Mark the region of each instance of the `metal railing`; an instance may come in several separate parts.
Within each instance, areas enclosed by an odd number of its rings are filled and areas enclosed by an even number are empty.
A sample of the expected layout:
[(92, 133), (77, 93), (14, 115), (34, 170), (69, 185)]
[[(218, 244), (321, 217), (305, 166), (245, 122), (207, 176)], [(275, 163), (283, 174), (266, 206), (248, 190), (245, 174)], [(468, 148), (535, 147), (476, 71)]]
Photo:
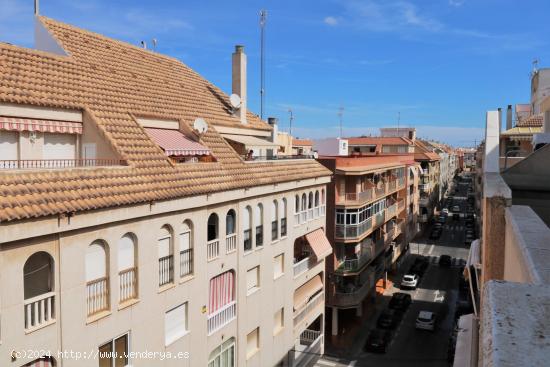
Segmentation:
[(361, 236), (372, 228), (372, 216), (366, 220), (358, 224), (341, 225), (339, 224), (336, 225), (335, 237), (345, 239), (356, 238)]
[(173, 258), (172, 254), (158, 259), (159, 265), (159, 286), (163, 286), (163, 285), (171, 283), (173, 280)]
[(236, 318), (236, 301), (232, 301), (218, 310), (211, 314), (207, 318), (207, 331), (208, 335), (212, 335), (215, 332), (219, 330)]
[(215, 259), (219, 257), (220, 248), (219, 243), (219, 239), (213, 239), (215, 240), (208, 241), (207, 244), (207, 261), (210, 261)]
[(42, 327), (55, 322), (55, 292), (48, 292), (32, 298), (24, 300), (25, 328), (26, 332)]
[(191, 248), (180, 251), (180, 277), (184, 277), (193, 274), (194, 269), (193, 264), (194, 259), (193, 254), (193, 250), (194, 249)]
[(300, 309), (295, 311), (293, 319), (294, 321), (294, 327), (296, 327), (299, 323), (303, 321), (303, 319), (319, 305), (324, 302), (324, 293), (325, 292), (321, 291), (309, 300), (307, 304)]
[(112, 166), (123, 166), (128, 164), (125, 160), (113, 159), (37, 159), (35, 160), (0, 160), (0, 169), (57, 169), (72, 168), (89, 167)]
[(322, 341), (324, 336), (320, 331), (310, 330), (306, 329), (301, 333), (299, 338), (297, 341), (301, 345), (305, 346), (305, 348), (300, 348), (294, 351), (294, 363), (291, 365), (298, 367), (305, 367), (311, 365), (313, 358), (320, 354)]
[(250, 156), (246, 154), (245, 155), (241, 155), (242, 159), (248, 162), (267, 161), (274, 161), (304, 159), (315, 159), (315, 156), (313, 154), (291, 155), (283, 155), (261, 156)]
[(128, 269), (120, 271), (119, 274), (119, 298), (121, 303), (128, 300), (132, 299), (137, 298), (137, 280), (138, 282), (137, 273), (137, 267), (133, 267)]
[(109, 298), (109, 277), (103, 277), (86, 283), (86, 287), (87, 297), (86, 296), (87, 304), (87, 315), (90, 316), (109, 309), (110, 305)]
[(231, 253), (237, 250), (237, 237), (236, 233), (233, 233), (231, 234), (226, 235), (226, 241), (225, 239), (226, 247), (226, 253)]

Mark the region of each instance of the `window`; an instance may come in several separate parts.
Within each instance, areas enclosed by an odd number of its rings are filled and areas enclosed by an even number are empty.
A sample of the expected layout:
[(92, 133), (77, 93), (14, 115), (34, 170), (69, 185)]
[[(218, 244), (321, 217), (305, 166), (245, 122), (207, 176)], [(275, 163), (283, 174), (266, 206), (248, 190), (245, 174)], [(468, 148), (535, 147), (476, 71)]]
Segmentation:
[(210, 335), (229, 323), (236, 318), (235, 285), (235, 276), (234, 271), (230, 270), (218, 275), (210, 280), (209, 291), (208, 316), (207, 321), (208, 335)]
[(119, 296), (120, 303), (127, 300), (137, 298), (137, 267), (135, 266), (136, 258), (135, 236), (131, 233), (127, 233), (119, 240), (118, 247)]
[(42, 154), (42, 159), (46, 160), (61, 159), (76, 159), (76, 136), (71, 134), (62, 134), (44, 133), (43, 149)]
[(302, 196), (301, 210), (302, 212), (307, 210), (307, 198), (305, 193), (303, 193)]
[(170, 310), (165, 313), (165, 345), (167, 346), (185, 335), (188, 331), (188, 303), (186, 302)]
[(281, 254), (274, 257), (274, 279), (275, 279), (283, 275), (284, 273), (284, 254)]
[(282, 199), (282, 204), (280, 207), (281, 213), (280, 211), (281, 222), (280, 226), (281, 237), (286, 237), (287, 233), (287, 202), (285, 198)]
[(235, 233), (236, 223), (236, 216), (235, 212), (232, 208), (231, 210), (229, 210), (226, 216), (226, 235), (230, 235)]
[(235, 338), (230, 338), (218, 347), (213, 350), (210, 354), (209, 358), (208, 367), (235, 367)]
[(219, 222), (217, 214), (213, 213), (209, 216), (208, 220), (208, 224), (207, 241), (212, 241), (218, 239), (219, 231), (218, 233)]
[(257, 290), (259, 289), (259, 276), (260, 270), (259, 266), (257, 266), (247, 271), (247, 295), (249, 295), (253, 293)]
[(314, 203), (316, 208), (320, 206), (320, 200), (319, 191), (316, 191), (315, 194), (315, 203)]
[(278, 204), (276, 200), (275, 199), (272, 203), (271, 214), (271, 233), (272, 241), (274, 241), (278, 239)]
[(193, 274), (193, 263), (194, 259), (193, 254), (192, 222), (187, 220), (183, 222), (181, 229), (179, 237), (180, 259), (180, 277), (184, 277)]
[(252, 217), (251, 209), (248, 205), (244, 210), (243, 217), (243, 236), (244, 252), (252, 250), (251, 226), (251, 215)]
[(313, 207), (313, 199), (314, 197), (312, 192), (310, 192), (308, 198), (308, 209), (312, 209)]
[(257, 328), (250, 332), (247, 336), (247, 341), (246, 358), (248, 359), (252, 357), (259, 349), (259, 328)]
[(282, 308), (275, 312), (274, 317), (274, 322), (273, 335), (275, 335), (279, 333), (284, 327), (284, 308)]
[(263, 246), (263, 206), (260, 204), (258, 204), (255, 209), (254, 222), (256, 225), (255, 237), (256, 243), (255, 242), (256, 247), (260, 247)]
[(4, 131), (0, 131), (0, 156), (2, 160), (0, 163), (0, 168), (7, 168), (18, 166), (13, 162), (6, 162), (12, 160), (16, 160), (20, 157), (18, 156), (19, 136), (19, 132)]
[(295, 212), (296, 214), (300, 212), (300, 199), (298, 195), (296, 195), (295, 198)]
[(98, 360), (99, 358), (99, 367), (121, 367), (128, 366), (129, 364), (128, 356), (129, 352), (129, 333), (118, 337), (100, 346), (99, 349)]
[(86, 251), (85, 260), (86, 287), (87, 297), (87, 306), (88, 316), (92, 315), (105, 310), (109, 309), (109, 288), (107, 252), (106, 244), (102, 241), (98, 240), (89, 245)]
[(172, 229), (166, 225), (161, 228), (158, 240), (159, 274), (159, 287), (169, 283), (173, 282), (173, 258), (172, 253), (173, 249), (172, 242)]
[(46, 252), (37, 252), (30, 256), (25, 263), (23, 268), (24, 296), (25, 300), (34, 298), (34, 302), (25, 302), (25, 330), (27, 331), (55, 321), (55, 295), (53, 294), (54, 286), (53, 282), (54, 268), (54, 263), (52, 257)]

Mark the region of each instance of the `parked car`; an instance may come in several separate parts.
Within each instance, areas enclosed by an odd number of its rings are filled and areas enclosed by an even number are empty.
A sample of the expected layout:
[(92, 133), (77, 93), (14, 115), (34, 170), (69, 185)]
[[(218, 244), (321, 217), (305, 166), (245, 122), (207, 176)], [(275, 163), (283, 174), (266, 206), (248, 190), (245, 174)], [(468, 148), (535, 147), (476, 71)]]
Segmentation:
[(401, 320), (403, 315), (401, 311), (394, 309), (385, 309), (380, 315), (377, 320), (377, 327), (384, 329), (395, 329)]
[(451, 256), (447, 255), (441, 255), (439, 259), (439, 266), (444, 267), (450, 267), (452, 263), (452, 259)]
[(412, 274), (405, 274), (402, 279), (400, 287), (402, 288), (400, 289), (405, 289), (409, 288), (412, 289), (416, 289), (419, 279), (419, 275), (414, 273)]
[(397, 292), (392, 295), (392, 297), (389, 302), (388, 307), (391, 309), (402, 311), (405, 311), (409, 306), (412, 302), (412, 298), (410, 294), (399, 292)]
[(391, 340), (391, 335), (390, 331), (386, 330), (373, 329), (370, 333), (367, 339), (366, 343), (364, 347), (365, 351), (369, 352), (380, 353), (385, 353), (389, 344)]
[(432, 312), (428, 311), (420, 311), (416, 320), (416, 321), (415, 325), (416, 329), (421, 329), (425, 330), (434, 331), (436, 326), (436, 314)]
[(440, 212), (444, 215), (448, 215), (449, 213), (449, 212), (448, 208), (443, 208), (442, 212)]
[(431, 233), (429, 238), (434, 240), (440, 238), (442, 232), (441, 229), (439, 229), (435, 228)]
[(451, 210), (456, 213), (456, 212), (460, 212), (460, 206), (456, 205), (454, 205)]

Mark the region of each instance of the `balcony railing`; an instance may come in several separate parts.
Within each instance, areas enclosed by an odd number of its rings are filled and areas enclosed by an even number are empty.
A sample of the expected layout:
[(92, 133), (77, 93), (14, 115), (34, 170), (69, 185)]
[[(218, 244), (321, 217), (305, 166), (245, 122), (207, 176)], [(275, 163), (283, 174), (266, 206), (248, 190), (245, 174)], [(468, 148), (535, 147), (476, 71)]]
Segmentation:
[(405, 186), (405, 179), (404, 177), (400, 177), (399, 179), (398, 177), (398, 184), (399, 188), (401, 188)]
[(312, 220), (313, 218), (313, 208), (309, 208), (307, 211), (307, 216), (308, 220)]
[(300, 223), (305, 223), (307, 220), (307, 211), (305, 210), (300, 213)]
[(374, 226), (377, 227), (381, 226), (384, 223), (385, 219), (385, 211), (380, 211), (382, 212), (377, 213), (374, 218), (375, 218), (375, 222)]
[(294, 277), (297, 277), (311, 268), (315, 265), (315, 263), (312, 258), (313, 257), (309, 256), (305, 258), (295, 263), (294, 263), (293, 267)]
[(39, 160), (0, 160), (0, 169), (55, 169), (74, 168), (89, 167), (112, 166), (123, 166), (128, 164), (125, 160), (113, 159), (41, 159)]
[(207, 328), (208, 336), (219, 330), (236, 318), (236, 301), (232, 301), (215, 312), (209, 315), (207, 319)]
[(86, 283), (87, 298), (87, 311), (88, 317), (98, 313), (109, 309), (109, 281), (108, 277), (104, 277)]
[(366, 264), (374, 258), (373, 255), (375, 251), (374, 248), (374, 243), (371, 248), (370, 246), (361, 252), (356, 259), (346, 259), (340, 262), (337, 271), (342, 272), (355, 272), (359, 270)]
[(372, 217), (371, 217), (359, 224), (340, 225), (336, 225), (336, 230), (335, 237), (343, 239), (348, 239), (357, 238), (361, 236), (372, 228)]
[(396, 203), (386, 208), (386, 220), (388, 220), (397, 214), (397, 203)]
[(236, 233), (232, 233), (234, 234), (228, 234), (226, 237), (226, 253), (231, 253), (237, 250), (237, 238)]
[(302, 367), (309, 366), (314, 357), (320, 354), (323, 335), (321, 331), (312, 330), (306, 329), (301, 333), (299, 338), (297, 341), (297, 346), (295, 350), (295, 357), (294, 361), (293, 366)]
[(390, 180), (388, 184), (388, 191), (395, 191), (397, 188), (397, 181), (395, 180)]
[(401, 212), (405, 207), (405, 199), (400, 199), (397, 204), (398, 204), (398, 212)]
[(169, 255), (164, 257), (159, 258), (159, 287), (169, 283), (173, 282), (173, 255)]
[(345, 195), (341, 197), (339, 197), (338, 203), (341, 204), (360, 204), (369, 201), (373, 199), (373, 190), (371, 189), (367, 189), (366, 191), (351, 193), (345, 193)]
[(25, 331), (28, 332), (42, 327), (55, 322), (55, 292), (50, 292), (28, 299), (24, 300), (25, 320)]
[(326, 205), (321, 205), (320, 208), (320, 214), (321, 216), (325, 216), (326, 210)]
[(312, 154), (303, 154), (301, 155), (281, 155), (261, 156), (257, 156), (241, 155), (242, 159), (248, 162), (274, 161), (296, 160), (297, 159), (315, 159), (315, 156)]
[(306, 316), (310, 314), (317, 306), (324, 302), (324, 292), (320, 292), (312, 298), (310, 300), (305, 306), (298, 310), (294, 311), (294, 328), (303, 321)]
[(297, 226), (302, 223), (300, 221), (301, 217), (300, 213), (295, 213), (294, 216), (294, 225)]
[(194, 259), (193, 256), (193, 250), (191, 247), (190, 249), (186, 249), (181, 251), (180, 254), (180, 277), (184, 277), (193, 274), (194, 269), (193, 268), (193, 263)]
[(137, 280), (138, 282), (137, 273), (137, 267), (133, 267), (119, 272), (119, 295), (121, 303), (128, 300), (137, 298)]
[(386, 188), (384, 184), (380, 187), (381, 188), (375, 187), (375, 190), (374, 188), (376, 198), (378, 198), (384, 196), (385, 196), (386, 192)]
[(368, 282), (363, 283), (363, 284), (352, 291), (348, 292), (336, 291), (333, 297), (331, 302), (334, 306), (345, 307), (349, 307), (354, 306), (360, 304), (367, 295), (372, 288), (372, 285)]
[(218, 239), (213, 239), (215, 240), (208, 241), (207, 244), (207, 261), (210, 261), (215, 259), (219, 257), (220, 248)]

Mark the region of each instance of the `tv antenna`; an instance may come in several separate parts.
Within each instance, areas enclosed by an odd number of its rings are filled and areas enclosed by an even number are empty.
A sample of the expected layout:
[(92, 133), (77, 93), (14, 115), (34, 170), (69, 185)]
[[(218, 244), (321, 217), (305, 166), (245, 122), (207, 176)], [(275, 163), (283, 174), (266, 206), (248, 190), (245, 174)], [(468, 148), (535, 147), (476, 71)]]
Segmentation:
[(400, 112), (398, 112), (397, 125), (397, 134), (399, 138), (400, 134), (399, 136), (400, 125)]
[(158, 42), (156, 38), (153, 38), (152, 40), (153, 50), (156, 51), (157, 44)]
[(263, 119), (264, 115), (265, 90), (265, 27), (267, 20), (267, 11), (263, 9), (260, 12), (260, 29), (261, 33), (260, 35), (261, 39), (260, 52), (261, 59), (260, 60), (260, 94), (260, 118)]
[(339, 122), (340, 138), (343, 136), (342, 127), (342, 122), (344, 110), (344, 108), (345, 107), (341, 106), (339, 108), (338, 114), (337, 114), (339, 118)]
[(204, 134), (208, 129), (208, 125), (205, 120), (201, 118), (196, 118), (193, 124), (193, 127), (198, 133), (200, 135)]
[(291, 110), (289, 107), (288, 111), (290, 116), (289, 117), (289, 135), (292, 136), (292, 123), (294, 119), (292, 108)]

